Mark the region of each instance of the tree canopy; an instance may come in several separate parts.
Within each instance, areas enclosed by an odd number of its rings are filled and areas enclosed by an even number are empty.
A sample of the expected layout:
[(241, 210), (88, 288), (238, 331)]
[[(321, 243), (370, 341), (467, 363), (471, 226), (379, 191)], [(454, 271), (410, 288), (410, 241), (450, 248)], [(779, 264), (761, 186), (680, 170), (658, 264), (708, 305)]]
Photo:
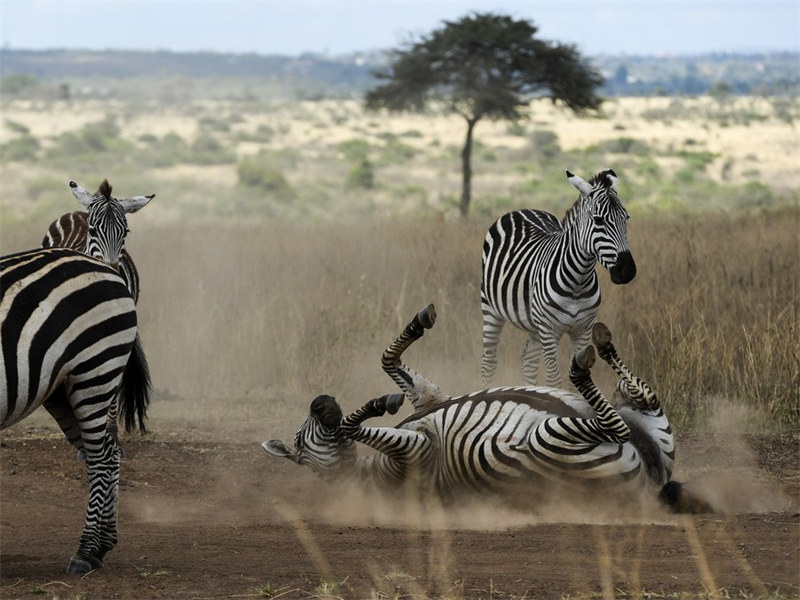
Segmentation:
[(518, 120), (526, 116), (525, 107), (536, 97), (548, 97), (574, 111), (579, 112), (598, 108), (603, 100), (596, 94), (604, 79), (582, 58), (574, 46), (536, 39), (537, 28), (530, 22), (492, 13), (474, 13), (455, 21), (445, 21), (442, 27), (403, 48), (393, 51), (388, 68), (374, 74), (382, 83), (367, 92), (365, 100), (368, 109), (386, 109), (392, 111), (422, 111), (431, 106), (462, 116), (467, 122), (467, 135), (462, 154), (463, 181), (461, 211), (464, 216), (469, 212), (470, 196), (472, 131), (480, 119)]

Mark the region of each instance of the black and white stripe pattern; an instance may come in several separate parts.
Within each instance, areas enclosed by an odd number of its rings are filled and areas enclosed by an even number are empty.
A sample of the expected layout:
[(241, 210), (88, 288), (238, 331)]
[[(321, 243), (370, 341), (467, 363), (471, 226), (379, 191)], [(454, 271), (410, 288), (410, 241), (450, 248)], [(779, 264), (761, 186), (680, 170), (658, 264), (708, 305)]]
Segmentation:
[(90, 490), (84, 530), (76, 553), (71, 559), (68, 572), (79, 573), (101, 566), (103, 557), (117, 542), (117, 491), (119, 476), (119, 451), (107, 428), (107, 411), (118, 393), (124, 423), (129, 430), (138, 427), (143, 430), (149, 396), (149, 379), (145, 358), (137, 343), (137, 319), (134, 303), (124, 282), (116, 271), (101, 262), (69, 249), (39, 249), (0, 258), (0, 419), (0, 427), (4, 429), (18, 422), (42, 404), (56, 420), (69, 441), (85, 455), (89, 474)]
[[(50, 225), (41, 244), (43, 248), (59, 247), (72, 249), (86, 253), (88, 230), (88, 213), (81, 211), (64, 214)], [(140, 287), (139, 275), (134, 262), (127, 250), (123, 249), (120, 255), (118, 270), (125, 282), (135, 302), (138, 303)]]
[[(620, 389), (637, 392), (622, 394), (619, 408), (614, 408), (592, 382), (590, 374), (595, 358), (594, 346), (585, 347), (572, 358), (570, 377), (582, 395), (547, 387), (505, 387), (488, 389), (452, 398), (400, 361), (400, 353), (433, 324), (432, 306), (425, 308), (412, 321), (383, 355), (384, 370), (398, 383), (414, 405), (414, 413), (394, 427), (365, 427), (364, 420), (396, 411), (399, 404), (396, 395), (374, 399), (343, 419), (337, 402), (330, 396), (322, 396), (313, 401), (311, 413), (296, 435), (294, 449), (275, 439), (262, 445), (268, 452), (308, 465), (327, 478), (348, 474), (363, 482), (394, 490), (409, 482), (446, 499), (474, 492), (535, 498), (537, 493), (554, 489), (553, 484), (579, 490), (597, 487), (605, 492), (638, 497), (650, 487), (655, 492), (670, 481), (674, 459), (674, 443), (670, 425), (655, 396), (640, 380), (632, 378), (614, 350), (607, 327), (598, 323), (594, 329), (594, 341), (602, 357), (617, 370), (623, 384)], [(352, 442), (364, 443), (377, 453), (356, 458)]]
[(542, 355), (546, 369), (546, 385), (562, 385), (558, 363), (558, 342), (566, 333), (571, 339), (571, 355), (588, 344), (601, 299), (600, 288), (595, 266), (598, 261), (609, 270), (613, 283), (624, 284), (635, 278), (636, 270), (627, 239), (627, 212), (617, 197), (617, 177), (613, 170), (607, 169), (597, 174), (588, 182), (567, 171), (570, 183), (579, 190), (580, 196), (561, 222), (551, 214), (537, 210), (519, 210), (502, 215), (489, 229), (484, 241), (482, 259), (481, 304), (483, 323), (483, 350), (481, 376), (485, 385), (494, 377), (497, 365), (497, 347), (502, 329), (507, 322), (529, 333), (522, 357), (522, 370), (526, 382), (535, 385)]
[(135, 302), (138, 302), (140, 285), (139, 276), (132, 258), (124, 248), (125, 238), (129, 232), (126, 214), (136, 212), (154, 198), (156, 194), (119, 199), (112, 196), (112, 187), (105, 179), (93, 195), (75, 182), (70, 180), (69, 185), (74, 196), (89, 212), (77, 211), (63, 215), (51, 224), (42, 241), (42, 248), (61, 247), (77, 250), (107, 263), (119, 271), (126, 283)]

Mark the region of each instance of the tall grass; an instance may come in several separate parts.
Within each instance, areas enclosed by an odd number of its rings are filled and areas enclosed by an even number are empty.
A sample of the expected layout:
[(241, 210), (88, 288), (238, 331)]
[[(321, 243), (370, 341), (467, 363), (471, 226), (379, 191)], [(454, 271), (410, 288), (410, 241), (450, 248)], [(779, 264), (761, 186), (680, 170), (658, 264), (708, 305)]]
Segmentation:
[[(406, 361), (452, 395), (480, 388), (481, 322), (479, 300), (481, 246), (489, 219), (450, 223), (437, 220), (382, 219), (309, 224), (227, 220), (136, 226), (128, 244), (143, 279), (139, 311), (142, 336), (157, 391), (155, 406), (173, 404), (183, 418), (263, 425), (265, 418), (287, 423), (287, 432), (303, 418), (312, 397), (323, 392), (336, 395), (347, 410), (394, 388), (380, 368), (380, 354), (416, 311), (432, 301), (440, 314), (436, 327), (406, 353)], [(628, 228), (639, 274), (627, 286), (613, 286), (604, 270), (600, 274), (604, 297), (599, 317), (610, 326), (622, 356), (657, 391), (674, 426), (680, 430), (719, 427), (711, 419), (729, 414), (728, 427), (749, 431), (781, 430), (799, 427), (800, 333), (798, 326), (799, 210), (790, 209), (735, 217), (720, 215), (686, 218), (633, 219)], [(519, 361), (525, 335), (509, 326), (501, 338), (497, 384), (522, 383)], [(22, 227), (3, 232), (2, 253), (39, 244), (45, 223), (40, 228)], [(597, 381), (609, 392), (613, 382), (607, 368), (595, 367)]]
[[(479, 264), (484, 225), (403, 221), (304, 226), (251, 225), (168, 227), (143, 233), (135, 252), (143, 275), (142, 327), (158, 385), (179, 395), (235, 397), (261, 390), (295, 394), (343, 391), (356, 404), (391, 387), (379, 368), (380, 353), (414, 312), (428, 302), (434, 302), (441, 316), (437, 327), (409, 353), (409, 361), (453, 394), (477, 388), (480, 351)], [(794, 211), (737, 218), (718, 216), (697, 220), (662, 220), (631, 223), (631, 238), (640, 273), (630, 286), (614, 287), (603, 273), (605, 300), (600, 315), (614, 330), (622, 352), (660, 395), (674, 423), (681, 428), (702, 427), (719, 402), (746, 408), (749, 428), (797, 427), (800, 380), (800, 332), (798, 328), (798, 213)], [(521, 382), (518, 365), (521, 335), (505, 336), (503, 383)]]

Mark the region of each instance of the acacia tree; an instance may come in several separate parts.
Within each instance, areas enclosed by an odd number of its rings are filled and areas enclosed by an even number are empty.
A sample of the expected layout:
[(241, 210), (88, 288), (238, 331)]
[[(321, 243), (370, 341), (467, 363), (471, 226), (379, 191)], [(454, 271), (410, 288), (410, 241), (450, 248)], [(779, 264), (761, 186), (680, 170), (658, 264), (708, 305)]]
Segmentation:
[(401, 49), (394, 50), (388, 67), (373, 74), (384, 82), (366, 93), (366, 107), (371, 110), (408, 111), (421, 112), (431, 107), (462, 116), (467, 122), (466, 138), (462, 151), (462, 192), (460, 208), (462, 216), (467, 216), (471, 200), (471, 157), (473, 133), (476, 124), (483, 118), (516, 121), (525, 117), (523, 110), (534, 97), (549, 96), (554, 103), (562, 103), (576, 113), (598, 108), (602, 101), (596, 91), (604, 80), (580, 55), (575, 46), (548, 42), (536, 39), (537, 28), (530, 22), (492, 13), (474, 13), (453, 22), (444, 21), (444, 26)]

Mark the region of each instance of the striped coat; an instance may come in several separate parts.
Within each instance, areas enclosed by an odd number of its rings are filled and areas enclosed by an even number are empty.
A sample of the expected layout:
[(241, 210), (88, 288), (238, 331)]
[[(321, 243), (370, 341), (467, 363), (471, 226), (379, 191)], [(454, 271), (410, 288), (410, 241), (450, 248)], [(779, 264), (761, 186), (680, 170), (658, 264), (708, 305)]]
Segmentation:
[[(593, 383), (590, 371), (596, 359), (593, 345), (573, 356), (569, 377), (581, 395), (554, 388), (528, 386), (492, 388), (452, 398), (399, 360), (403, 350), (433, 325), (432, 307), (427, 307), (411, 322), (383, 355), (384, 370), (399, 384), (405, 395), (388, 395), (372, 400), (345, 417), (333, 396), (320, 396), (312, 402), (310, 414), (295, 436), (294, 448), (276, 439), (261, 444), (269, 453), (307, 465), (324, 477), (332, 479), (350, 478), (386, 490), (395, 490), (410, 483), (441, 498), (454, 499), (473, 494), (525, 499), (528, 505), (547, 494), (568, 489), (574, 491), (600, 490), (604, 497), (639, 499), (648, 495), (654, 497), (671, 481), (675, 448), (671, 427), (654, 393), (621, 362), (611, 342), (611, 333), (600, 323), (595, 328), (594, 341), (600, 355), (621, 378), (617, 388), (619, 407), (612, 406)], [(396, 413), (404, 396), (412, 402), (414, 413), (393, 427), (365, 427), (366, 419)], [(377, 452), (368, 456), (357, 455), (356, 443), (367, 445)]]
[(149, 397), (149, 379), (145, 358), (137, 342), (137, 319), (134, 302), (124, 282), (116, 271), (101, 262), (69, 249), (37, 249), (0, 258), (0, 399), (0, 428), (11, 427), (42, 405), (53, 416), (70, 442), (85, 455), (90, 484), (89, 500), (84, 529), (76, 554), (71, 559), (68, 572), (81, 573), (102, 566), (102, 558), (117, 542), (117, 489), (119, 477), (119, 454), (117, 445), (108, 431), (108, 409), (118, 394), (125, 427), (143, 429)]

